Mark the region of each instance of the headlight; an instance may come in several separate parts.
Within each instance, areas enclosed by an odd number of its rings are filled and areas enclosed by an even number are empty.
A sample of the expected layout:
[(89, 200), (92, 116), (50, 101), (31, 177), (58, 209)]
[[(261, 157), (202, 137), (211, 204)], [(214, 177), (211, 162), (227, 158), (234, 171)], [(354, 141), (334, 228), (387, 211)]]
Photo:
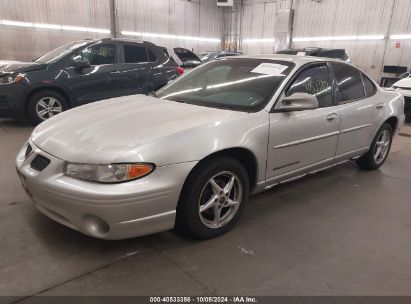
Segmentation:
[(19, 74), (12, 74), (1, 77), (0, 78), (0, 84), (7, 84), (16, 83), (21, 81), (25, 78), (25, 74), (21, 74), (21, 73)]
[(63, 173), (68, 176), (75, 178), (104, 183), (115, 183), (133, 180), (146, 176), (154, 171), (155, 167), (153, 164), (145, 163), (120, 164), (100, 165), (92, 164), (70, 163), (66, 162), (63, 169)]

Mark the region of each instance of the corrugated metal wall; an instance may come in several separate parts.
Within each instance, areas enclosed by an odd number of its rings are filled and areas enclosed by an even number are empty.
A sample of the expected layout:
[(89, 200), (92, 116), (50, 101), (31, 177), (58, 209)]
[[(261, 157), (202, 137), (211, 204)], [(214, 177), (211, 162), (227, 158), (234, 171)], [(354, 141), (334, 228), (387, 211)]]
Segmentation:
[[(289, 8), (289, 0), (275, 0), (255, 1), (249, 0), (243, 2), (244, 4), (242, 20), (241, 47), (241, 49), (247, 53), (254, 54), (272, 54), (280, 46), (280, 42), (277, 36), (278, 30), (277, 25), (279, 11), (284, 10)], [(260, 39), (271, 38), (275, 37), (276, 39), (275, 43), (269, 42), (261, 42), (259, 43), (247, 42), (247, 39)]]
[(262, 54), (273, 53), (280, 45), (280, 41), (272, 42), (247, 42), (247, 39), (257, 39), (274, 38), (277, 34), (277, 24), (279, 11), (289, 9), (290, 0), (237, 0), (233, 8), (227, 8), (224, 16), (225, 24), (225, 36), (226, 42), (232, 43), (236, 43), (238, 49), (248, 54)]
[[(9, 1), (7, 0), (0, 0), (0, 19), (29, 22), (44, 23), (110, 29), (110, 13), (108, 0), (17, 0)], [(68, 42), (85, 38), (106, 37), (106, 35), (81, 32), (28, 28), (2, 25), (0, 28), (0, 59), (31, 60), (50, 50)]]
[[(368, 72), (378, 82), (382, 74), (383, 65), (404, 65), (410, 67), (411, 63), (411, 40), (401, 40), (399, 49), (395, 47), (397, 41), (386, 38), (393, 34), (411, 34), (411, 0), (242, 0), (236, 0), (234, 8), (226, 10), (224, 16), (226, 41), (238, 44), (240, 50), (250, 54), (255, 53), (261, 54), (274, 52), (284, 47), (284, 43), (278, 41), (278, 17), (280, 11), (288, 9), (293, 2), (294, 17), (292, 37), (317, 37), (367, 35), (384, 35), (386, 39), (379, 40), (292, 42), (291, 47), (314, 47), (345, 48), (353, 63)], [(243, 40), (250, 39), (276, 38), (276, 42), (247, 42)]]
[[(355, 35), (386, 35), (411, 33), (411, 0), (236, 0), (233, 8), (216, 7), (216, 0), (114, 0), (117, 17), (117, 32), (129, 31), (213, 38), (223, 38), (224, 49), (239, 49), (247, 53), (272, 53), (280, 47), (284, 47), (283, 41), (279, 41), (278, 22), (280, 12), (288, 9), (293, 1), (294, 16), (293, 37), (309, 37)], [(0, 0), (0, 19), (110, 29), (110, 0)], [(103, 34), (17, 27), (0, 25), (0, 59), (30, 60), (49, 50), (67, 42), (84, 38), (104, 37), (109, 35)], [(411, 65), (411, 40), (401, 40), (399, 48), (394, 47), (397, 41), (386, 39), (385, 40), (351, 41), (292, 42), (293, 47), (319, 46), (326, 47), (345, 48), (354, 63), (368, 72), (377, 80), (380, 78), (383, 64)], [(147, 37), (143, 39), (165, 46), (182, 46), (199, 51), (220, 49), (220, 43)], [(263, 39), (276, 38), (277, 42), (245, 42), (244, 39)]]
[[(359, 35), (384, 35), (388, 37), (392, 34), (402, 34), (411, 33), (411, 0), (323, 0), (318, 2), (310, 0), (294, 0), (293, 8), (295, 9), (293, 37), (313, 37)], [(344, 41), (298, 42), (293, 42), (292, 47), (301, 47), (316, 46), (338, 48), (345, 48), (353, 63), (366, 71), (376, 80), (380, 79), (383, 65), (411, 65), (411, 41), (407, 40), (400, 41), (400, 48), (395, 48), (396, 41), (385, 39), (386, 40)]]
[[(223, 22), (222, 8), (217, 7), (216, 1), (204, 0), (147, 0), (143, 1), (127, 0), (116, 0), (117, 8), (117, 20), (119, 29), (129, 31), (166, 34), (221, 39)], [(144, 40), (149, 40), (160, 45), (169, 47), (176, 46), (186, 47), (195, 51), (216, 50), (220, 49), (221, 43), (199, 41), (156, 38), (147, 38), (143, 37)]]
[[(130, 31), (212, 38), (221, 38), (223, 32), (222, 9), (216, 6), (215, 0), (115, 0), (115, 6), (117, 13), (117, 32)], [(0, 19), (18, 21), (66, 25), (110, 29), (110, 0), (0, 0)], [(70, 41), (88, 38), (109, 37), (105, 34), (29, 28), (0, 25), (0, 59), (30, 60), (39, 56), (45, 52)], [(199, 51), (220, 49), (220, 43), (212, 42), (201, 42), (189, 40), (175, 40), (143, 37), (144, 39), (165, 46), (182, 46)]]

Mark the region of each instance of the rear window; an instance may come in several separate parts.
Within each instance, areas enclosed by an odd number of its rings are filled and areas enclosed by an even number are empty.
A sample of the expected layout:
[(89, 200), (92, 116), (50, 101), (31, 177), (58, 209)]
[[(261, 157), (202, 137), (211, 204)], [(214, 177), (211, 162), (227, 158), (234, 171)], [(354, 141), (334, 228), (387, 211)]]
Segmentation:
[(146, 47), (140, 46), (125, 45), (123, 46), (124, 50), (124, 57), (125, 63), (137, 63), (148, 62), (147, 50)]
[(365, 74), (361, 73), (363, 79), (364, 87), (366, 94), (367, 97), (370, 97), (376, 93), (376, 87), (373, 83)]
[(200, 59), (192, 52), (187, 49), (183, 48), (174, 48), (174, 51), (181, 61), (184, 62), (192, 60), (196, 61), (200, 61)]

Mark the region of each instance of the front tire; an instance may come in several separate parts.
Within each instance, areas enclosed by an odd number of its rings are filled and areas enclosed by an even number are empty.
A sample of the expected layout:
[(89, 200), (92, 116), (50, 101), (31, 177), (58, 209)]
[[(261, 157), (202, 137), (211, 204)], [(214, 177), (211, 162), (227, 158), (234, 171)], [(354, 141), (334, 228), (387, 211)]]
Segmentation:
[(64, 97), (60, 94), (54, 91), (49, 90), (45, 90), (36, 93), (31, 96), (28, 101), (27, 108), (27, 115), (30, 122), (34, 125), (36, 125), (68, 109), (67, 103)]
[(220, 157), (202, 161), (190, 174), (183, 188), (181, 196), (177, 208), (176, 228), (182, 232), (200, 239), (206, 239), (213, 238), (225, 233), (232, 228), (240, 216), (248, 199), (249, 193), (249, 181), (247, 173), (243, 166), (239, 162), (234, 159), (226, 157)]
[(357, 165), (358, 164), (360, 168), (367, 170), (375, 170), (382, 166), (388, 156), (391, 146), (392, 142), (393, 132), (392, 126), (388, 123), (384, 123), (378, 131), (372, 143), (368, 152), (357, 160)]

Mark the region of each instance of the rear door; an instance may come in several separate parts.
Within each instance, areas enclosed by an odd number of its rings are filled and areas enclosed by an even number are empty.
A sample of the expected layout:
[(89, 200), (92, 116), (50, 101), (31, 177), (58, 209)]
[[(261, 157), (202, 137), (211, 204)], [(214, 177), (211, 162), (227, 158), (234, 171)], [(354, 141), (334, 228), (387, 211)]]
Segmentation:
[(383, 118), (384, 112), (384, 103), (376, 94), (376, 87), (368, 78), (357, 69), (348, 64), (340, 63), (330, 63), (331, 69), (335, 77), (337, 85), (337, 100), (339, 104), (338, 109), (341, 116), (341, 132), (336, 153), (336, 160), (349, 158), (368, 150), (375, 133)]
[(118, 68), (118, 75), (123, 91), (123, 95), (142, 94), (148, 93), (153, 90), (149, 75), (151, 68), (154, 66), (153, 57), (149, 57), (149, 53), (147, 47), (142, 43), (123, 43), (121, 46), (121, 59), (122, 61)]

